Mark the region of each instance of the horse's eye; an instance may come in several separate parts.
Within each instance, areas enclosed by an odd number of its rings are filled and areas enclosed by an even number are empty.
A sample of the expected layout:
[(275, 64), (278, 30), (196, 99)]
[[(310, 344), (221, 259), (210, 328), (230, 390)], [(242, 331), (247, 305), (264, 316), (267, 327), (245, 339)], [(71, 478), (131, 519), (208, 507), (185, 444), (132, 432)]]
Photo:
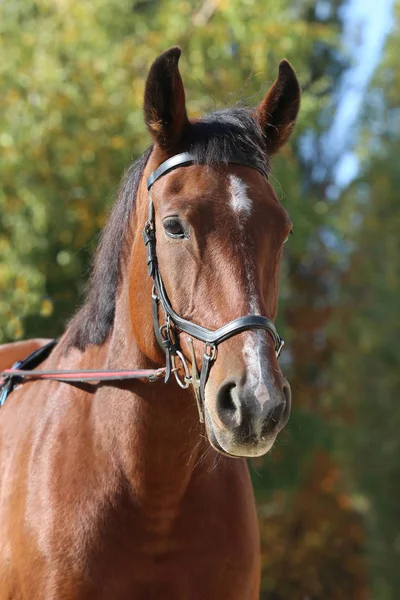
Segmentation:
[(169, 237), (176, 238), (183, 238), (188, 237), (183, 225), (178, 217), (169, 217), (163, 220), (164, 230)]

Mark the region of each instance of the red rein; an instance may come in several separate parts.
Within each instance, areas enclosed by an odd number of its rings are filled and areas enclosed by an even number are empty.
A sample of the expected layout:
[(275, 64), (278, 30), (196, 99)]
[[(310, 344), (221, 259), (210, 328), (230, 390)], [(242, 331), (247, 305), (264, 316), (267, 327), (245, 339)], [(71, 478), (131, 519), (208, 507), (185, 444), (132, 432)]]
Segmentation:
[(147, 379), (150, 381), (155, 381), (165, 375), (165, 368), (153, 369), (134, 370), (108, 370), (102, 371), (92, 370), (72, 371), (68, 370), (46, 371), (11, 369), (4, 370), (0, 374), (3, 379), (10, 377), (18, 377), (26, 379), (46, 379), (59, 381), (72, 382), (105, 381), (136, 379)]

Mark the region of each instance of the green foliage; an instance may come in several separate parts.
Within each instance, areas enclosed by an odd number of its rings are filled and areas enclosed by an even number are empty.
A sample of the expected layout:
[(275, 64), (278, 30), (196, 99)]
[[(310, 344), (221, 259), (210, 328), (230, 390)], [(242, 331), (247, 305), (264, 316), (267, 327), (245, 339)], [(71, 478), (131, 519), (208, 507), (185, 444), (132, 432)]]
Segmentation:
[[(3, 216), (0, 231), (0, 284), (3, 292), (0, 304), (0, 342), (39, 334), (57, 335), (72, 312), (81, 293), (96, 235), (101, 227), (123, 170), (149, 143), (142, 119), (142, 96), (147, 69), (159, 52), (176, 43), (183, 47), (184, 55), (181, 66), (186, 85), (190, 113), (196, 117), (213, 108), (235, 103), (241, 95), (260, 100), (260, 90), (274, 79), (280, 59), (286, 55), (297, 67), (301, 79), (312, 87), (326, 84), (333, 76), (311, 74), (309, 62), (316, 50), (335, 40), (336, 28), (304, 17), (310, 12), (306, 2), (293, 7), (288, 0), (277, 2), (264, 11), (258, 1), (211, 3), (177, 3), (167, 0), (160, 4), (150, 1), (95, 0), (79, 2), (39, 0), (35, 2), (4, 2), (0, 8), (0, 41), (3, 60), (0, 66), (0, 145), (2, 149), (0, 207)], [(301, 131), (314, 121), (322, 103), (308, 93), (303, 100)]]
[(352, 506), (351, 498), (343, 491), (343, 483), (340, 479), (340, 472), (337, 466), (325, 452), (316, 452), (313, 460), (304, 473), (304, 482), (290, 499), (284, 489), (277, 489), (271, 497), (269, 502), (263, 505), (259, 513), (264, 568), (263, 587), (265, 600), (303, 600), (303, 598), (345, 600), (363, 600), (366, 596), (365, 573), (363, 551), (365, 534), (362, 519)]
[(398, 341), (400, 326), (399, 297), (400, 249), (399, 230), (400, 226), (399, 197), (400, 175), (398, 165), (398, 155), (400, 148), (400, 115), (398, 105), (400, 86), (398, 63), (398, 45), (400, 22), (400, 7), (398, 3), (396, 26), (388, 42), (383, 60), (370, 91), (370, 103), (366, 112), (359, 152), (363, 167), (360, 177), (341, 198), (342, 216), (341, 227), (350, 251), (348, 268), (342, 282), (341, 305), (334, 323), (344, 326), (347, 334), (340, 342), (341, 352), (335, 356), (335, 384), (332, 391), (336, 401), (352, 411), (352, 425), (346, 437), (344, 448), (349, 476), (353, 481), (353, 485), (363, 492), (368, 500), (370, 536), (369, 552), (373, 568), (372, 575), (374, 598), (381, 600), (395, 600), (399, 597), (400, 583), (399, 563), (400, 557), (400, 510), (398, 500), (400, 496), (400, 406), (398, 400), (400, 385), (400, 353)]

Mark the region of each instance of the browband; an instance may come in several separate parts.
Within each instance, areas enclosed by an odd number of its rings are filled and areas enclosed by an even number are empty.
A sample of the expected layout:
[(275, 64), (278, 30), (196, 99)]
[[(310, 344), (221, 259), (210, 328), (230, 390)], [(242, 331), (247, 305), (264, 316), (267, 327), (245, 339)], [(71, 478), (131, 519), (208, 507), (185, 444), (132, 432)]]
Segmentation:
[[(178, 167), (187, 166), (198, 163), (195, 158), (190, 152), (185, 152), (173, 156), (165, 161), (148, 177), (147, 184), (147, 189), (150, 190), (152, 186), (159, 178)], [(228, 163), (231, 163), (246, 166), (256, 170), (262, 174), (268, 180), (268, 175), (267, 171), (258, 165), (254, 161), (250, 161), (244, 154), (237, 152), (233, 157), (229, 159)]]

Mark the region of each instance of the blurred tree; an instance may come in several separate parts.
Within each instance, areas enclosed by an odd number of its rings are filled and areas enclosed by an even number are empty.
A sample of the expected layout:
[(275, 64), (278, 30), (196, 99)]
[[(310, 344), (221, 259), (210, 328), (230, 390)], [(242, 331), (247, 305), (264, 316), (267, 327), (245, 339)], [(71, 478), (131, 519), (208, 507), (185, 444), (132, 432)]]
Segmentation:
[(318, 452), (306, 474), (305, 484), (296, 493), (292, 501), (288, 503), (287, 496), (280, 490), (275, 492), (268, 503), (263, 506), (260, 516), (263, 561), (265, 565), (264, 574), (264, 586), (265, 594), (261, 597), (267, 600), (302, 600), (306, 599), (321, 600), (363, 600), (368, 597), (366, 586), (363, 551), (364, 547), (364, 527), (358, 511), (353, 508), (349, 496), (343, 492), (343, 485), (340, 481), (340, 471), (325, 452)]
[(400, 406), (398, 400), (400, 385), (400, 351), (398, 341), (400, 326), (399, 297), (400, 249), (399, 231), (400, 227), (399, 197), (400, 175), (398, 164), (398, 156), (400, 149), (400, 75), (398, 67), (398, 42), (400, 31), (400, 2), (396, 3), (396, 25), (387, 43), (385, 54), (368, 94), (368, 104), (364, 117), (364, 130), (358, 147), (362, 173), (341, 198), (340, 225), (347, 254), (347, 266), (341, 288), (341, 305), (331, 326), (347, 333), (336, 341), (340, 351), (335, 356), (333, 399), (349, 413), (350, 426), (343, 442), (343, 460), (354, 489), (365, 494), (370, 534), (369, 549), (373, 569), (371, 573), (373, 596), (379, 600), (396, 600), (400, 593), (400, 446)]
[[(280, 58), (287, 56), (296, 66), (309, 91), (304, 99), (300, 132), (308, 127), (314, 130), (321, 107), (320, 90), (332, 85), (337, 72), (332, 66), (332, 48), (337, 42), (338, 23), (325, 23), (309, 15), (313, 2), (281, 0), (265, 10), (259, 0), (222, 2), (171, 2), (111, 0), (57, 1), (42, 0), (23, 2), (18, 0), (0, 4), (0, 45), (4, 59), (0, 66), (0, 145), (2, 149), (0, 207), (3, 216), (0, 232), (0, 286), (3, 291), (0, 303), (0, 341), (39, 334), (57, 335), (72, 312), (81, 293), (96, 235), (104, 221), (106, 211), (123, 170), (149, 143), (143, 124), (141, 107), (144, 82), (148, 67), (159, 52), (176, 43), (183, 47), (184, 55), (181, 66), (187, 88), (191, 115), (197, 116), (213, 108), (236, 102), (241, 94), (259, 101), (262, 89), (274, 79)], [(294, 171), (296, 158), (291, 159)]]

